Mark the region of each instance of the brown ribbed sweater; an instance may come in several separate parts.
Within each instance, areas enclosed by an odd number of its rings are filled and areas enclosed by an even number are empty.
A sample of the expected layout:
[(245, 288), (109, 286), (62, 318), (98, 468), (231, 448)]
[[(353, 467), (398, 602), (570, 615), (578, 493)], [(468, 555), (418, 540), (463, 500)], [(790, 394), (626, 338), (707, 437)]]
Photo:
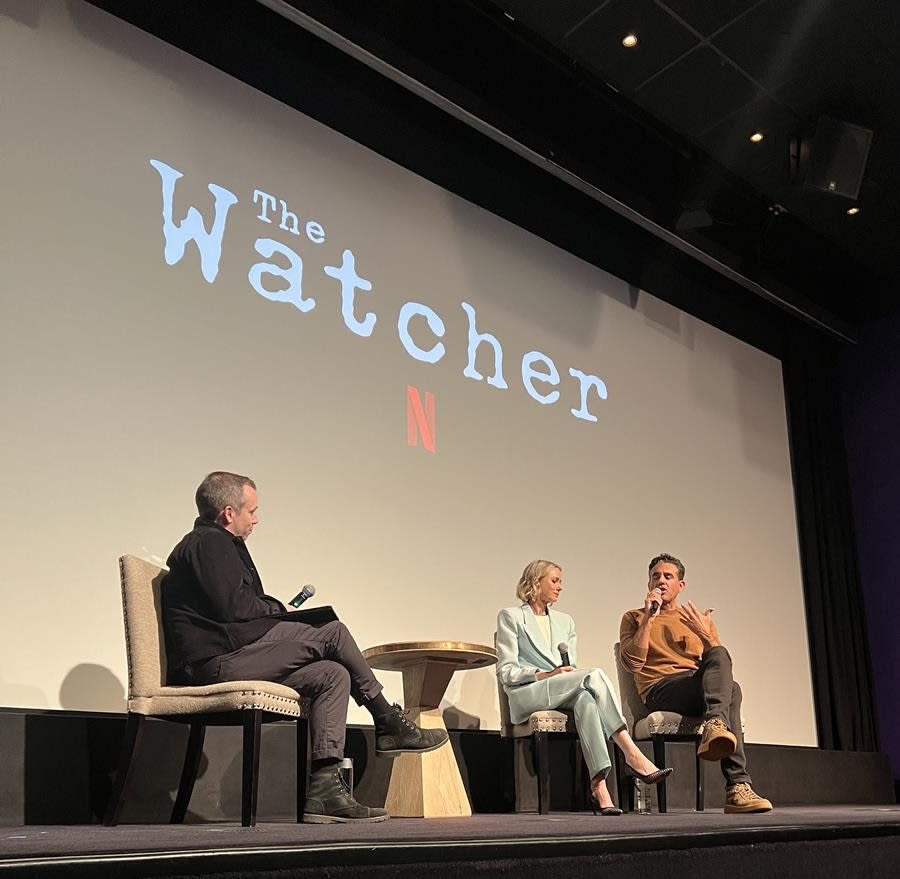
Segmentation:
[[(643, 608), (628, 611), (623, 616), (620, 627), (620, 641), (622, 662), (626, 669), (633, 673), (638, 692), (643, 700), (647, 693), (662, 677), (696, 670), (699, 666), (703, 651), (701, 639), (680, 621), (677, 607), (668, 611), (662, 611), (651, 625), (649, 647), (645, 655), (634, 643), (636, 633), (644, 613)], [(718, 636), (713, 623), (713, 633)]]

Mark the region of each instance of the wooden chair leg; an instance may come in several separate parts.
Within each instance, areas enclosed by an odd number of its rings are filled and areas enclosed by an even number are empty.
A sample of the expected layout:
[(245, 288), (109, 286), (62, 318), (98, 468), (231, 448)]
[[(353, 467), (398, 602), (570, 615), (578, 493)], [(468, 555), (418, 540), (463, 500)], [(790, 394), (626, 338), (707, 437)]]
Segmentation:
[(103, 822), (104, 826), (115, 826), (118, 822), (132, 766), (132, 760), (143, 731), (144, 715), (128, 712), (125, 733), (122, 744), (114, 782), (104, 815)]
[(535, 745), (533, 735), (526, 737), (512, 739), (511, 743), (513, 751), (513, 776), (515, 809), (516, 813), (532, 813), (539, 808), (539, 787), (537, 771), (537, 761), (535, 757)]
[(296, 739), (297, 761), (297, 776), (296, 780), (297, 792), (297, 823), (302, 823), (307, 792), (309, 771), (308, 750), (309, 746), (308, 719), (300, 717), (297, 721)]
[[(653, 735), (653, 741), (654, 761), (658, 769), (666, 768), (665, 747), (665, 739), (663, 735)], [(666, 791), (666, 779), (656, 785), (658, 808), (659, 813), (663, 814), (667, 812)]]
[(262, 711), (258, 709), (244, 711), (243, 720), (242, 796), (242, 827), (254, 826), (256, 822), (261, 726)]
[(202, 756), (205, 736), (205, 724), (195, 720), (190, 726), (189, 734), (184, 764), (178, 791), (170, 818), (170, 823), (179, 824), (183, 822), (186, 814), (197, 776)]
[(632, 777), (627, 772), (626, 765), (622, 751), (618, 747), (613, 747), (616, 778), (617, 804), (624, 812), (632, 812), (634, 809), (634, 785)]
[(549, 733), (538, 731), (533, 734), (535, 767), (538, 783), (538, 811), (541, 815), (549, 813), (550, 808), (549, 759)]
[(572, 757), (573, 783), (572, 787), (570, 807), (570, 811), (581, 811), (584, 807), (584, 787), (585, 783), (583, 770), (584, 764), (580, 740), (576, 737), (573, 741), (570, 753)]
[(696, 749), (699, 745), (700, 740), (699, 736), (695, 742), (695, 767), (696, 789), (696, 798), (695, 807), (696, 811), (704, 811), (705, 804), (704, 785), (704, 766)]

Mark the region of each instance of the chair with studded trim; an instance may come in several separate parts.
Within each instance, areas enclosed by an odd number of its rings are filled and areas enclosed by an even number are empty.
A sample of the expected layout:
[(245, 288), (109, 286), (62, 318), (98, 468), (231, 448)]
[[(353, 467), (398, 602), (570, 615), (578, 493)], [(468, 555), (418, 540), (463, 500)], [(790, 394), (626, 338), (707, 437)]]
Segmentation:
[(571, 711), (545, 710), (533, 712), (526, 721), (514, 725), (511, 720), (508, 697), (498, 679), (497, 683), (501, 723), (501, 737), (513, 740), (514, 758), (515, 812), (537, 812), (542, 815), (550, 812), (550, 736), (564, 734), (574, 739), (572, 754), (574, 783), (571, 804), (572, 811), (585, 809), (588, 786), (587, 774), (574, 721), (574, 715)]
[[(700, 741), (704, 724), (704, 718), (684, 716), (676, 712), (664, 711), (649, 712), (638, 694), (633, 676), (622, 664), (620, 644), (616, 642), (614, 650), (622, 710), (634, 741), (653, 741), (653, 761), (659, 769), (666, 768), (666, 741), (693, 741), (695, 747), (695, 807), (697, 811), (704, 811), (703, 766), (696, 752), (696, 748)], [(634, 790), (631, 777), (627, 775), (620, 752), (616, 748), (619, 804), (621, 808), (630, 811), (634, 809)], [(658, 809), (661, 814), (667, 812), (666, 791), (666, 779), (656, 786)]]
[(254, 826), (256, 819), (261, 724), (278, 721), (295, 721), (297, 725), (297, 820), (301, 822), (306, 795), (309, 701), (287, 686), (265, 681), (235, 681), (199, 686), (171, 686), (166, 684), (166, 659), (160, 607), (160, 587), (166, 571), (134, 556), (126, 555), (119, 559), (124, 616), (128, 674), (127, 723), (115, 779), (103, 820), (106, 826), (117, 825), (137, 746), (147, 718), (162, 719), (190, 725), (188, 745), (179, 787), (170, 819), (170, 823), (181, 823), (185, 816), (201, 760), (206, 727), (210, 725), (237, 725), (243, 728), (242, 805), (241, 820), (242, 826)]

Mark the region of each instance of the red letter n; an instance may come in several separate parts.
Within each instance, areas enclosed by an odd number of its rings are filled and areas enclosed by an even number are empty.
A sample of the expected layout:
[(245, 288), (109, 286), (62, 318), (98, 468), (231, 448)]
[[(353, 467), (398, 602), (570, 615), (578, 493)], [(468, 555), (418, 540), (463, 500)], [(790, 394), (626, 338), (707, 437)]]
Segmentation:
[(425, 401), (424, 410), (418, 390), (411, 386), (407, 386), (407, 442), (409, 446), (417, 446), (420, 433), (423, 447), (431, 453), (435, 452), (435, 407), (434, 394), (425, 391)]

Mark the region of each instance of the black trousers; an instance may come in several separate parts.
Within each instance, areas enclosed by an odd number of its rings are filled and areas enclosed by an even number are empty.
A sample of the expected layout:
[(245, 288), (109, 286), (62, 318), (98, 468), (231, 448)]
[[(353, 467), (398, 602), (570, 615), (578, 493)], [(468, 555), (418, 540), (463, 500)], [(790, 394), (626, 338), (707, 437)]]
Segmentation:
[(722, 719), (737, 739), (735, 753), (721, 761), (721, 769), (728, 785), (751, 782), (746, 766), (741, 717), (742, 692), (739, 685), (733, 681), (731, 657), (724, 646), (717, 646), (704, 652), (697, 671), (667, 676), (654, 685), (644, 698), (645, 704), (650, 711), (672, 711), (682, 714)]
[(376, 679), (346, 626), (338, 620), (319, 626), (312, 626), (299, 622), (283, 621), (275, 624), (263, 637), (237, 650), (210, 660), (195, 672), (193, 683), (210, 683), (240, 680), (264, 680), (284, 684), (311, 699), (309, 723), (312, 759), (341, 758), (344, 752), (348, 698), (351, 694), (359, 705), (371, 700), (382, 691), (382, 686)]

